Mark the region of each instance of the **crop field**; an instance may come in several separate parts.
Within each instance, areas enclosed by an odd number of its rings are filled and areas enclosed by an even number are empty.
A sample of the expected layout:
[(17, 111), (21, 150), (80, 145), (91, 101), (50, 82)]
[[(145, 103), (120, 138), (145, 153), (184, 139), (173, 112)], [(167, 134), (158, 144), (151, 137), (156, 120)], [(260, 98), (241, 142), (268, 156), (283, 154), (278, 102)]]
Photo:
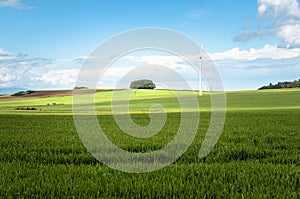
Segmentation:
[[(209, 92), (198, 98), (200, 109), (200, 122), (197, 134), (191, 146), (180, 158), (170, 165), (160, 170), (152, 172), (139, 174), (126, 173), (112, 169), (96, 160), (87, 150), (82, 143), (76, 130), (72, 114), (72, 96), (59, 96), (25, 99), (0, 99), (0, 198), (300, 198), (300, 89), (284, 89), (280, 90), (252, 91), (235, 91), (227, 92), (227, 109), (225, 125), (221, 136), (213, 150), (203, 159), (198, 158), (199, 151), (209, 125), (211, 113)], [(167, 121), (162, 131), (150, 138), (145, 139), (132, 137), (123, 133), (114, 120), (111, 110), (111, 103), (112, 91), (100, 92), (95, 95), (96, 111), (99, 122), (109, 139), (119, 147), (128, 151), (141, 152), (158, 150), (171, 141), (178, 129), (180, 121), (180, 109), (177, 99), (171, 91), (161, 90), (139, 90), (131, 96), (130, 107), (131, 117), (138, 124), (143, 126), (149, 124), (150, 120), (148, 112), (150, 106), (154, 104), (162, 104), (167, 112)], [(185, 95), (197, 95), (191, 91), (179, 91)]]

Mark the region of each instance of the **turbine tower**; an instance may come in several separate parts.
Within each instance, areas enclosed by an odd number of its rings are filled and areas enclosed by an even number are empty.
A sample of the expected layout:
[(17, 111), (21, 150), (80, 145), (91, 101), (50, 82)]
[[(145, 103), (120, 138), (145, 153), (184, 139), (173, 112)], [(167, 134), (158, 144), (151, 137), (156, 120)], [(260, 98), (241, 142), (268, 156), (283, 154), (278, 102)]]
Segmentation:
[(202, 68), (202, 60), (203, 58), (200, 51), (200, 58), (199, 56), (200, 62), (199, 77), (199, 96), (202, 96), (203, 95), (203, 91), (201, 90), (203, 90), (202, 85), (202, 71), (203, 73)]

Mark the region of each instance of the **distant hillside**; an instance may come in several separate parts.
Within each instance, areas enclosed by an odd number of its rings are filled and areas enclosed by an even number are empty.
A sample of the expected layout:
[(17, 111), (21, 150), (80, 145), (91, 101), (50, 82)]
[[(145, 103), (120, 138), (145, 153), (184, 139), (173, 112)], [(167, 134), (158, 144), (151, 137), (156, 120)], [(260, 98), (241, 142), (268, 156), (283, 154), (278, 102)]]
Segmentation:
[(296, 80), (291, 82), (285, 81), (287, 82), (278, 82), (278, 83), (274, 85), (271, 82), (268, 86), (264, 86), (258, 89), (259, 90), (270, 89), (274, 89), (289, 88), (300, 88), (300, 79), (298, 80)]

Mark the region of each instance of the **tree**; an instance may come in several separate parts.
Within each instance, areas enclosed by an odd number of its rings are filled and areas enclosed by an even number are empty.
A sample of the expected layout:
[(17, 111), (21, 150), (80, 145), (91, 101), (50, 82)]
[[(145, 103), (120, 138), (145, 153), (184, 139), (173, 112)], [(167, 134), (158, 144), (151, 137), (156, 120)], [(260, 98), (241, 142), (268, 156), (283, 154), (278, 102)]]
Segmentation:
[(130, 87), (132, 89), (155, 89), (156, 87), (156, 85), (151, 81), (153, 80), (141, 79), (143, 80), (138, 80), (131, 82)]

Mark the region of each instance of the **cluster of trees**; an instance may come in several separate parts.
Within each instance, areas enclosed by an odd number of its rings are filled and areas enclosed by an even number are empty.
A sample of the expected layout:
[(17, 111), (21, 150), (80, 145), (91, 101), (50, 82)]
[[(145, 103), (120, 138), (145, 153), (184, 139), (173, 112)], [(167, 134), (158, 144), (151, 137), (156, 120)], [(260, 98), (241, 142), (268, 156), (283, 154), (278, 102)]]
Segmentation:
[(291, 82), (285, 81), (287, 82), (278, 82), (278, 83), (274, 85), (271, 82), (268, 86), (264, 86), (258, 89), (258, 90), (269, 89), (273, 89), (288, 88), (300, 88), (300, 79), (298, 80), (296, 80)]
[(30, 94), (36, 92), (32, 90), (28, 90), (26, 91), (20, 91), (16, 93), (12, 94), (12, 96), (22, 96)]
[(143, 79), (142, 80), (138, 80), (131, 82), (130, 87), (132, 89), (155, 89), (156, 87), (156, 86), (151, 80)]
[(88, 87), (81, 86), (77, 86), (73, 88), (75, 89), (74, 90), (84, 89), (88, 89)]

